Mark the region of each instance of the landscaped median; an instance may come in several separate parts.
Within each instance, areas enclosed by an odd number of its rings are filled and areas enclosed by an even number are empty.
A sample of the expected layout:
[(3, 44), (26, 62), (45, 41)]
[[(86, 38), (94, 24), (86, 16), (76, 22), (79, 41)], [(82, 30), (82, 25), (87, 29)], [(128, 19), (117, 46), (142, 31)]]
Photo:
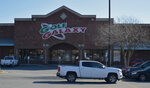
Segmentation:
[(0, 70), (0, 74), (4, 73), (8, 73), (7, 72)]

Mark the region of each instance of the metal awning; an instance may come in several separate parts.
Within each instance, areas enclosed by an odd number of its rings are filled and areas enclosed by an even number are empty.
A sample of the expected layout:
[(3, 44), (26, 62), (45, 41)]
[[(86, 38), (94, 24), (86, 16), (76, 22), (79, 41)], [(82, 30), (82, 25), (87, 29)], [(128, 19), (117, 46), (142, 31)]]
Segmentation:
[[(135, 48), (134, 50), (150, 50), (150, 43), (146, 42), (148, 43), (144, 43), (144, 44), (140, 46)], [(115, 43), (114, 48), (115, 50), (119, 50), (121, 48), (116, 44)], [(128, 49), (126, 45), (125, 45), (124, 49), (127, 50)]]
[(0, 39), (0, 46), (14, 46), (14, 39)]

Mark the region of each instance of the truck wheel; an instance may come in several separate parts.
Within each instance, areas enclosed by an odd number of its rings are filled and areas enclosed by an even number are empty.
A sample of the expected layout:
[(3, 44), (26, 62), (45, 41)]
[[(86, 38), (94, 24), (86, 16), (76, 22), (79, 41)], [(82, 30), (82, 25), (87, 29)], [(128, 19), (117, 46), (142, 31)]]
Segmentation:
[(67, 81), (70, 82), (75, 82), (76, 78), (76, 74), (74, 73), (68, 73), (66, 77)]
[(108, 82), (108, 80), (109, 79), (105, 78), (105, 81)]
[(140, 82), (141, 81), (145, 81), (146, 80), (146, 76), (143, 74), (142, 73), (139, 77)]
[(117, 79), (117, 76), (114, 74), (109, 74), (107, 78), (105, 80), (106, 82), (111, 83), (116, 83)]

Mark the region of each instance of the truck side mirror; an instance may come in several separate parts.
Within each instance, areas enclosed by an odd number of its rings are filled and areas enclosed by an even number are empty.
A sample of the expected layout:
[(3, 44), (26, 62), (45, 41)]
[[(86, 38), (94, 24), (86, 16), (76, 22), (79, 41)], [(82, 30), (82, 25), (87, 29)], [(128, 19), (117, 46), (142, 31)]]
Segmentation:
[(103, 69), (105, 69), (105, 66), (102, 66)]

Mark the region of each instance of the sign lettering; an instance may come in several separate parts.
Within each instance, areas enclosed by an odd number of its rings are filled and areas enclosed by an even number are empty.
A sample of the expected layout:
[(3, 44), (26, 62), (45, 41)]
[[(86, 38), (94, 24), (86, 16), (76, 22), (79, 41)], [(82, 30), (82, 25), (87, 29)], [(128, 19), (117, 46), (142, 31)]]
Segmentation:
[[(87, 28), (88, 27), (73, 27), (71, 28), (67, 27), (67, 23), (63, 23), (53, 24), (42, 23), (41, 25), (40, 34), (42, 34), (42, 38), (45, 39), (47, 39), (53, 36), (54, 37), (58, 39), (62, 40), (66, 39), (65, 34), (70, 33), (85, 33), (85, 32)], [(62, 37), (57, 36), (57, 35), (61, 35)]]

